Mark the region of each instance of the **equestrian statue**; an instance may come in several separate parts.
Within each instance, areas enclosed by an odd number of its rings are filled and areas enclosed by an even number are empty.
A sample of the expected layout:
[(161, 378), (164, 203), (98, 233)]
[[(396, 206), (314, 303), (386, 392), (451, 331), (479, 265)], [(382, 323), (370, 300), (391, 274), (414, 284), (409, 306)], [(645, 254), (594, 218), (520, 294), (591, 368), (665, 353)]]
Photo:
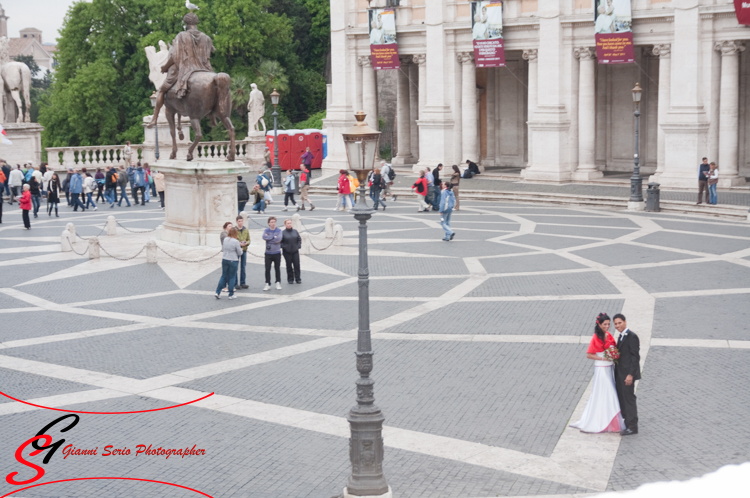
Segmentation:
[(215, 127), (217, 119), (223, 123), (230, 136), (230, 145), (227, 155), (227, 161), (235, 161), (235, 130), (230, 118), (231, 109), (230, 76), (225, 73), (214, 73), (210, 63), (210, 56), (215, 50), (211, 38), (197, 29), (199, 21), (197, 14), (190, 12), (182, 18), (187, 29), (177, 35), (171, 45), (167, 61), (161, 68), (161, 72), (168, 74), (159, 90), (153, 118), (148, 127), (152, 127), (156, 124), (160, 110), (164, 105), (173, 143), (170, 159), (176, 159), (177, 143), (175, 135), (175, 114), (189, 117), (196, 138), (188, 148), (187, 161), (192, 161), (194, 150), (202, 138), (200, 122), (203, 117), (210, 116), (211, 124)]

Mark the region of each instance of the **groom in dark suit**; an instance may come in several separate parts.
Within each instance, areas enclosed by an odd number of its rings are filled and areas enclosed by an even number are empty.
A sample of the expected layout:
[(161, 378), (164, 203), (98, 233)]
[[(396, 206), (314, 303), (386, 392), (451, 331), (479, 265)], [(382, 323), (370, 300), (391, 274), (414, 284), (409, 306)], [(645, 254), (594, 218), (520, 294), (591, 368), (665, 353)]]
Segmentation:
[(624, 419), (626, 427), (620, 434), (624, 436), (638, 434), (638, 420), (636, 398), (634, 391), (635, 381), (641, 379), (640, 369), (639, 338), (634, 332), (628, 329), (625, 315), (617, 314), (613, 316), (614, 325), (620, 334), (617, 344), (617, 348), (620, 354), (619, 360), (615, 367), (615, 382), (622, 415)]

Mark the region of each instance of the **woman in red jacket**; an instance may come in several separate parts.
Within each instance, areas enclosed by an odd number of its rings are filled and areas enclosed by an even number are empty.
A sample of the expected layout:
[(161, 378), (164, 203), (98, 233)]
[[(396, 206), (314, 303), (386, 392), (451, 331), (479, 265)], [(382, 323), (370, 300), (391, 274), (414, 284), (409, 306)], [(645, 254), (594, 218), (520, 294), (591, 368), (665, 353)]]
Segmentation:
[(418, 212), (429, 211), (430, 206), (426, 203), (425, 199), (428, 191), (428, 184), (427, 180), (425, 176), (425, 171), (421, 170), (419, 179), (412, 185), (412, 190), (416, 192), (418, 199), (419, 203), (419, 207)]
[(32, 208), (32, 203), (31, 198), (30, 187), (29, 184), (23, 185), (23, 192), (19, 202), (22, 214), (25, 229), (30, 229), (30, 223), (29, 212)]
[(351, 192), (350, 182), (348, 178), (347, 171), (342, 169), (340, 172), (340, 176), (338, 180), (338, 188), (337, 203), (335, 209), (337, 211), (343, 211), (348, 208), (351, 209), (352, 207), (349, 195)]

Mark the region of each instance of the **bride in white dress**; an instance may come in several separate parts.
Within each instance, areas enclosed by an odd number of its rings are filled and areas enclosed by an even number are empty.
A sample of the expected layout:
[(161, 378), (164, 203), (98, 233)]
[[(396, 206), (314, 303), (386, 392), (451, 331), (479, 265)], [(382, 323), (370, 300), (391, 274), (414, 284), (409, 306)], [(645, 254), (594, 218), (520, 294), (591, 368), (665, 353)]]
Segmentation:
[(604, 359), (604, 351), (611, 346), (616, 346), (614, 338), (609, 334), (610, 317), (602, 312), (597, 318), (597, 324), (587, 352), (587, 358), (594, 360), (594, 374), (591, 394), (580, 420), (570, 425), (586, 433), (619, 432), (626, 427), (621, 413), (614, 377), (614, 362)]

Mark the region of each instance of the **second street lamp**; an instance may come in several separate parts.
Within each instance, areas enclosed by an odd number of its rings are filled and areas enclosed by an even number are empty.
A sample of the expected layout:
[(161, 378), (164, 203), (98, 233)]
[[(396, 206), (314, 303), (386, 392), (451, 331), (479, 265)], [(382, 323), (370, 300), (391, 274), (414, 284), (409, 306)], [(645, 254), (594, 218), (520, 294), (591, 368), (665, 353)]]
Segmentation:
[(352, 469), (343, 494), (344, 498), (365, 496), (373, 497), (392, 498), (392, 493), (383, 473), (384, 448), (382, 434), (384, 417), (381, 411), (374, 403), (374, 381), (369, 377), (373, 367), (373, 354), (371, 339), (369, 313), (369, 277), (367, 235), (367, 221), (375, 212), (367, 205), (365, 191), (367, 175), (373, 168), (380, 135), (378, 131), (372, 129), (364, 122), (366, 115), (362, 110), (355, 114), (356, 124), (342, 134), (345, 144), (350, 169), (356, 173), (359, 181), (359, 200), (351, 212), (359, 222), (359, 233), (358, 304), (359, 324), (356, 357), (356, 367), (360, 376), (356, 381), (357, 405), (350, 410), (348, 417), (351, 432), (350, 443), (350, 461)]
[(642, 192), (642, 178), (640, 174), (639, 159), (639, 119), (641, 114), (639, 109), (642, 93), (642, 89), (638, 82), (632, 91), (633, 100), (635, 104), (635, 138), (634, 161), (634, 166), (633, 173), (631, 177), (631, 189), (628, 207), (631, 210), (643, 210), (645, 207)]
[(278, 119), (277, 107), (280, 97), (280, 95), (275, 88), (271, 94), (271, 98), (274, 109), (273, 115), (274, 121), (274, 162), (272, 168), (272, 175), (274, 194), (281, 194), (281, 172), (278, 155), (278, 130), (277, 117)]

